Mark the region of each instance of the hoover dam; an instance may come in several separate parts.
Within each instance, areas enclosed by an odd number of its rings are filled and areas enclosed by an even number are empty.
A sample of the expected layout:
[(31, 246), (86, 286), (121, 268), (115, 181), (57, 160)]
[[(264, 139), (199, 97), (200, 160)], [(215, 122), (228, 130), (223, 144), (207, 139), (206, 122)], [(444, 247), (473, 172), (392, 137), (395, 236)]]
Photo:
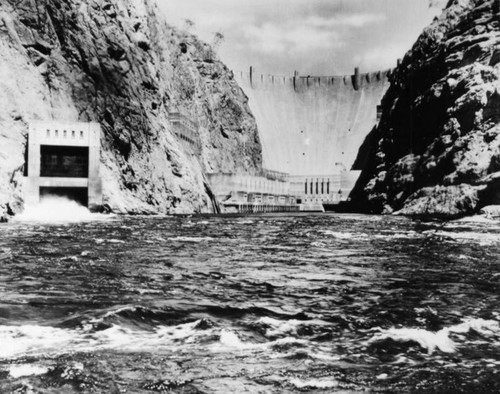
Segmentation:
[[(288, 201), (290, 196), (303, 211), (322, 211), (326, 209), (338, 210), (338, 204), (347, 200), (360, 174), (361, 168), (353, 168), (359, 149), (367, 136), (377, 123), (381, 100), (389, 85), (390, 70), (362, 74), (357, 67), (353, 75), (313, 77), (300, 75), (296, 71), (292, 77), (258, 74), (252, 66), (248, 72), (235, 72), (235, 78), (248, 97), (250, 108), (256, 120), (262, 147), (262, 161), (265, 172), (282, 174), (279, 179), (258, 177), (252, 180), (250, 188), (244, 174), (236, 174), (223, 177), (211, 176), (210, 184), (223, 205), (241, 207), (250, 201), (248, 196), (250, 192), (259, 194), (259, 199), (267, 202)], [(264, 187), (269, 181), (273, 183), (272, 187)]]
[(247, 72), (236, 72), (235, 77), (248, 97), (251, 110), (256, 119), (262, 146), (263, 158), (263, 166), (271, 170), (287, 173), (293, 176), (315, 176), (330, 175), (338, 166), (344, 170), (351, 170), (360, 146), (377, 121), (377, 107), (389, 85), (390, 70), (367, 73), (359, 73), (357, 68), (353, 75), (312, 77), (295, 75), (287, 77), (259, 74), (252, 68)]

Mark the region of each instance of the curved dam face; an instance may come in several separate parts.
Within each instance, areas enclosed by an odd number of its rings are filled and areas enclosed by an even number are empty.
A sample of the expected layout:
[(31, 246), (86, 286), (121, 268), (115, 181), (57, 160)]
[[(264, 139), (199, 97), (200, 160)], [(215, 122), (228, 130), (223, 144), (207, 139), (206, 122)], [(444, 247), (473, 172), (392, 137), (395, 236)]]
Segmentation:
[(235, 77), (249, 98), (249, 104), (257, 122), (263, 150), (263, 166), (268, 169), (287, 173), (293, 176), (302, 176), (317, 177), (351, 169), (359, 149), (365, 138), (377, 122), (377, 107), (389, 85), (388, 78), (390, 71), (362, 74), (356, 72), (354, 76), (310, 77), (299, 76), (289, 77), (280, 77), (256, 74), (251, 68), (250, 73), (236, 73)]

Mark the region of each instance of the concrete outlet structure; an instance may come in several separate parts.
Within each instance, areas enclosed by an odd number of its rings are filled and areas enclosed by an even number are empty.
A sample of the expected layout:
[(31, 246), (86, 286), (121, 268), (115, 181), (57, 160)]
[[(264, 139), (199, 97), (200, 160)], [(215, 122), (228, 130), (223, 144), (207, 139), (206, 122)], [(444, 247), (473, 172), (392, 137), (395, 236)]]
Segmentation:
[(38, 203), (45, 196), (62, 196), (76, 201), (92, 210), (98, 209), (102, 204), (102, 189), (100, 177), (100, 145), (101, 129), (99, 123), (69, 123), (42, 122), (30, 124), (29, 130), (24, 197), (26, 205), (32, 205)]

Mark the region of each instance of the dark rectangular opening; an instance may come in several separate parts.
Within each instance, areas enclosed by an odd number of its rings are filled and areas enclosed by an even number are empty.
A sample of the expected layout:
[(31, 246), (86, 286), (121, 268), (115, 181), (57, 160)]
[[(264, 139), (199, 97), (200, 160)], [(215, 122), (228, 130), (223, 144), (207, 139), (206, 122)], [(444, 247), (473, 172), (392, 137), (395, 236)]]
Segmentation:
[(40, 187), (40, 198), (42, 199), (48, 197), (63, 197), (75, 201), (80, 204), (86, 207), (88, 206), (88, 187)]
[(80, 178), (88, 178), (89, 158), (89, 147), (55, 146), (40, 145), (41, 163), (40, 177), (57, 177)]

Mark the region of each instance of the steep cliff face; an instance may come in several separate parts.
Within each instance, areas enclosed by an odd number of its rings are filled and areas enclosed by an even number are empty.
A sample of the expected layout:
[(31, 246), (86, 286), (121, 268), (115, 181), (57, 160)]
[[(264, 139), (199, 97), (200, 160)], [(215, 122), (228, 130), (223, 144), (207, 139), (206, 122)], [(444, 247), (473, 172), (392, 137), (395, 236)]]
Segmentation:
[[(140, 213), (207, 212), (212, 210), (210, 194), (203, 174), (209, 172), (243, 172), (258, 169), (261, 165), (261, 149), (255, 122), (247, 104), (247, 98), (234, 80), (232, 73), (219, 61), (211, 48), (191, 35), (175, 30), (163, 21), (153, 0), (4, 0), (0, 5), (0, 205), (15, 212), (22, 209), (22, 175), (28, 123), (32, 121), (98, 121), (103, 129), (102, 148), (102, 170), (104, 202), (117, 212)], [(182, 146), (169, 119), (169, 112), (181, 112), (199, 125), (200, 150), (195, 154)]]
[(451, 0), (441, 15), (423, 33), (391, 78), (391, 85), (383, 101), (383, 113), (379, 125), (369, 138), (373, 143), (371, 157), (352, 196), (356, 204), (372, 212), (387, 212), (398, 211), (403, 214), (458, 215), (474, 213), (484, 205), (500, 203), (500, 37), (500, 0)]

